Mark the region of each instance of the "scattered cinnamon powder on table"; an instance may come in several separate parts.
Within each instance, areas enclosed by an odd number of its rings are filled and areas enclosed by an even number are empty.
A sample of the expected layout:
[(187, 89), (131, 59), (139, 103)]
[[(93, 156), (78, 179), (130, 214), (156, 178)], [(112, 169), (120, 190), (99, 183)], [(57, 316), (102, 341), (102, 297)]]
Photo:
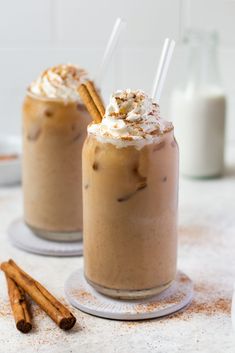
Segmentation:
[(188, 306), (188, 307), (177, 313), (173, 314), (168, 318), (173, 319), (181, 319), (185, 320), (191, 318), (193, 314), (204, 314), (208, 316), (212, 316), (218, 314), (230, 315), (231, 309), (231, 298), (227, 296), (223, 293), (221, 293), (219, 289), (213, 285), (208, 284), (203, 282), (199, 283), (196, 283), (194, 287), (194, 298), (192, 302)]
[(10, 304), (8, 301), (4, 301), (0, 300), (0, 317), (4, 317), (11, 316), (12, 314)]
[(213, 300), (210, 303), (206, 302), (202, 302), (200, 303), (195, 300), (193, 300), (191, 304), (185, 309), (169, 316), (168, 318), (170, 319), (174, 319), (183, 320), (185, 321), (190, 319), (191, 318), (193, 314), (203, 314), (208, 316), (212, 316), (217, 314), (221, 314), (230, 315), (231, 307), (231, 300), (226, 298), (219, 298), (221, 299)]
[(3, 161), (8, 161), (17, 159), (20, 157), (16, 154), (13, 154), (9, 155), (0, 155), (0, 162)]
[(207, 315), (212, 315), (217, 313), (230, 314), (231, 308), (231, 300), (226, 298), (220, 298), (207, 303), (208, 302), (197, 303), (194, 299), (191, 306), (189, 306), (188, 310), (185, 311), (188, 313), (203, 313)]
[(195, 244), (195, 243), (199, 245), (203, 243), (204, 244), (208, 243), (210, 240), (210, 233), (208, 233), (208, 229), (205, 227), (194, 225), (192, 226), (180, 226), (179, 229), (179, 240), (181, 244)]
[[(214, 316), (218, 314), (230, 315), (231, 309), (231, 299), (230, 295), (226, 295), (225, 293), (221, 293), (220, 287), (203, 282), (195, 283), (194, 290), (194, 298), (190, 304), (185, 308), (179, 311), (168, 316), (163, 317), (157, 319), (159, 323), (163, 323), (170, 319), (171, 320), (181, 320), (185, 321), (191, 319), (193, 315), (201, 314), (208, 316)], [(123, 325), (129, 327), (134, 327), (138, 325), (145, 325), (149, 324), (155, 320), (150, 318), (149, 320), (129, 321), (123, 322)], [(147, 304), (147, 310), (151, 311), (157, 308), (157, 302)], [(140, 304), (140, 310), (143, 309)], [(184, 281), (183, 277), (181, 281)]]

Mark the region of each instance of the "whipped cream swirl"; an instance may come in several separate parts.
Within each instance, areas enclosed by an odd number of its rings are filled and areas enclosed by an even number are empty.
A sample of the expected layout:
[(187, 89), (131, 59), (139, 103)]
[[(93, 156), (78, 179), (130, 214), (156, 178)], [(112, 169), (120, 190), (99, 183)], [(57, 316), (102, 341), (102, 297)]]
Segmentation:
[(160, 118), (159, 106), (149, 97), (144, 92), (140, 90), (133, 91), (129, 89), (115, 92), (111, 97), (109, 104), (106, 109), (105, 114), (100, 124), (93, 123), (89, 125), (88, 130), (89, 133), (96, 135), (97, 138), (103, 142), (109, 142), (121, 147), (125, 145), (141, 145), (151, 143), (165, 133), (173, 128), (172, 123)]
[(88, 76), (87, 72), (83, 69), (77, 66), (69, 64), (62, 64), (49, 68), (41, 73), (37, 80), (31, 83), (28, 91), (40, 97), (59, 99), (67, 101), (81, 101), (78, 93), (78, 89), (81, 83), (87, 80)]

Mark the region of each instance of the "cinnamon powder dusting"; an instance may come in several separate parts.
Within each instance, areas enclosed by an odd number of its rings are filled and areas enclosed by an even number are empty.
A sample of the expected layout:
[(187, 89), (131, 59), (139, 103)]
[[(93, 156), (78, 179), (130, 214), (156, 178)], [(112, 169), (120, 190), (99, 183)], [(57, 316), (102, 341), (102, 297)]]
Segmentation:
[(12, 315), (11, 306), (10, 308), (10, 303), (2, 300), (0, 298), (0, 317), (5, 317), (10, 316)]
[(203, 314), (208, 316), (212, 316), (220, 314), (230, 315), (231, 311), (231, 298), (225, 296), (220, 295), (220, 291), (216, 287), (206, 283), (201, 283), (195, 284), (194, 289), (194, 298), (190, 305), (183, 311), (173, 314), (168, 318), (173, 319), (178, 319), (187, 320), (191, 318), (195, 314)]
[(93, 297), (91, 293), (87, 292), (84, 290), (80, 290), (74, 289), (76, 290), (73, 290), (71, 294), (73, 294), (71, 295), (77, 298), (81, 298), (94, 301), (96, 300), (95, 297)]
[[(194, 289), (194, 298), (190, 304), (185, 308), (178, 312), (172, 314), (168, 316), (157, 319), (159, 323), (164, 323), (168, 320), (180, 320), (187, 321), (191, 319), (194, 315), (204, 315), (212, 317), (218, 315), (231, 315), (231, 300), (230, 296), (221, 295), (220, 290), (214, 286), (204, 282), (200, 282), (195, 284)], [(143, 325), (147, 325), (153, 321), (152, 319), (148, 320), (130, 321), (123, 322), (123, 325), (129, 328), (131, 328), (141, 324)], [(157, 302), (149, 303), (144, 309), (150, 311), (157, 309)], [(166, 304), (172, 304), (179, 299), (175, 297), (168, 300)], [(182, 283), (187, 280), (186, 276), (181, 279)], [(141, 311), (141, 304), (139, 307)]]
[(222, 298), (211, 301), (210, 303), (198, 303), (195, 301), (193, 301), (191, 307), (190, 305), (186, 312), (189, 313), (202, 313), (208, 315), (212, 315), (217, 313), (221, 313), (229, 315), (230, 314), (231, 306), (231, 300), (226, 298)]

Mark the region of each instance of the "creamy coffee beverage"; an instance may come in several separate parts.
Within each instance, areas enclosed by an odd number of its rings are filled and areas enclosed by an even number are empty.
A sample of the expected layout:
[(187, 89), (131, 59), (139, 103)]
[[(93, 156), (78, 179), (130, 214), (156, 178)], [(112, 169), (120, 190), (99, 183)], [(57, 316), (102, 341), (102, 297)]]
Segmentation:
[(106, 109), (105, 115), (100, 123), (91, 123), (88, 128), (88, 135), (83, 148), (83, 204), (85, 278), (97, 290), (102, 293), (113, 297), (134, 299), (151, 296), (162, 291), (170, 285), (175, 278), (176, 272), (177, 248), (177, 214), (178, 192), (178, 147), (174, 137), (172, 124), (159, 117), (159, 106), (142, 91), (119, 91), (112, 95), (110, 103)]
[(83, 81), (87, 79), (87, 74), (84, 70), (72, 65), (60, 65), (48, 69), (41, 74), (37, 80), (30, 85), (23, 106), (23, 183), (24, 205), (24, 219), (27, 225), (38, 235), (48, 239), (60, 241), (72, 241), (81, 238), (82, 222), (82, 185), (81, 158), (82, 146), (86, 136), (87, 126), (91, 120), (90, 116), (79, 98), (78, 89)]

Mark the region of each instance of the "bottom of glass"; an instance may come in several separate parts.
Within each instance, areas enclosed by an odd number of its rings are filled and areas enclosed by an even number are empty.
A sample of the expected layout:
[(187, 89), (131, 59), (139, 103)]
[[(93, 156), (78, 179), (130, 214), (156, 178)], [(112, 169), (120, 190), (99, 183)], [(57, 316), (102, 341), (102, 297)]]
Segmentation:
[(32, 230), (34, 234), (41, 238), (48, 240), (60, 242), (72, 242), (82, 240), (82, 231), (75, 231), (69, 232), (63, 231), (65, 232), (52, 231), (42, 230), (35, 227), (26, 223), (28, 227)]
[(169, 287), (170, 287), (174, 280), (171, 281), (163, 285), (148, 289), (140, 290), (125, 290), (113, 289), (101, 286), (93, 282), (86, 277), (87, 282), (97, 291), (105, 295), (113, 298), (127, 300), (144, 299), (158, 294), (162, 292)]

